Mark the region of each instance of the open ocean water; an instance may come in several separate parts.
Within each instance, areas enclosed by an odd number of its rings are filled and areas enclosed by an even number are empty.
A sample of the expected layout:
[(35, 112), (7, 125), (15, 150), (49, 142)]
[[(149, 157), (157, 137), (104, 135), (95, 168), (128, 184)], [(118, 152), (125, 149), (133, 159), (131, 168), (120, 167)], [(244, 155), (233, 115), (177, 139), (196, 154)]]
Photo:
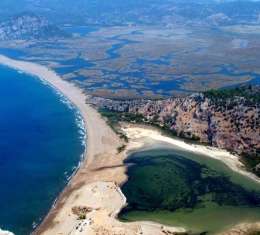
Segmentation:
[(85, 141), (84, 124), (77, 110), (63, 97), (54, 90), (36, 78), (12, 69), (0, 66), (0, 182), (0, 228), (4, 230), (8, 230), (18, 235), (28, 235), (48, 212), (56, 198), (66, 185), (70, 177), (78, 166), (82, 158), (85, 148)]

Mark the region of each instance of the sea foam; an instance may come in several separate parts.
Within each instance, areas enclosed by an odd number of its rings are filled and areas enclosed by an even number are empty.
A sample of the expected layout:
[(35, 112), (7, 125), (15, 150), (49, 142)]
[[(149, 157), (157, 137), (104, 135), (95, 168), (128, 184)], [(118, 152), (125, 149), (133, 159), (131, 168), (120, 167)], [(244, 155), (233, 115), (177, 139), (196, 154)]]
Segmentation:
[(0, 229), (0, 235), (16, 235), (14, 233)]
[(61, 102), (66, 105), (69, 109), (74, 110), (75, 114), (75, 118), (76, 124), (79, 129), (78, 134), (79, 132), (79, 138), (81, 141), (82, 146), (86, 147), (86, 145), (87, 133), (86, 133), (84, 120), (80, 112), (76, 106), (61, 92), (55, 88), (55, 87), (48, 83), (43, 79), (40, 78), (41, 82), (46, 85), (47, 85), (53, 89), (55, 93), (59, 96)]

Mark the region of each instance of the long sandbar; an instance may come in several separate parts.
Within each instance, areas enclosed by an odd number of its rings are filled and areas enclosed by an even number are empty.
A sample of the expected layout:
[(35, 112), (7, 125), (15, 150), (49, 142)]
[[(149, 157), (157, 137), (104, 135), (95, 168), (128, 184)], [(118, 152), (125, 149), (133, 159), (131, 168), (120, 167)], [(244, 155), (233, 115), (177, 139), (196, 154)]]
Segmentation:
[[(178, 232), (184, 232), (184, 228), (176, 228), (163, 226), (159, 224), (149, 222), (127, 223), (122, 223), (116, 220), (117, 215), (121, 208), (125, 206), (126, 200), (119, 187), (126, 179), (125, 168), (123, 161), (126, 156), (126, 152), (118, 154), (117, 148), (123, 144), (118, 137), (109, 127), (97, 111), (90, 105), (86, 103), (86, 94), (80, 89), (74, 85), (62, 79), (54, 72), (43, 66), (34, 63), (14, 60), (0, 55), (0, 64), (5, 65), (38, 77), (63, 94), (79, 109), (84, 120), (87, 134), (87, 151), (85, 154), (85, 159), (80, 168), (60, 196), (48, 215), (43, 222), (33, 234), (44, 234), (48, 235), (57, 234), (94, 234), (101, 233), (109, 235), (112, 234), (123, 234), (127, 235), (142, 234), (146, 235), (165, 234), (165, 231)], [(156, 141), (165, 142), (186, 150), (202, 154), (216, 159), (222, 161), (232, 169), (259, 182), (259, 179), (244, 170), (242, 165), (236, 156), (222, 150), (196, 145), (189, 145), (182, 141), (174, 139), (164, 136), (157, 131), (145, 128), (129, 126), (124, 129), (130, 138), (130, 142), (128, 146), (127, 150), (131, 150), (142, 147), (144, 137)], [(78, 221), (77, 217), (72, 212), (72, 208), (76, 206), (86, 206), (93, 209), (88, 215), (86, 220)], [(228, 232), (228, 234), (235, 234), (237, 230), (243, 234), (247, 231), (249, 226), (257, 227), (259, 224), (250, 225), (245, 224), (239, 226)]]
[[(117, 148), (123, 144), (119, 138), (106, 123), (106, 122), (95, 109), (86, 103), (86, 94), (79, 88), (73, 84), (64, 80), (51, 70), (44, 66), (30, 62), (19, 61), (0, 55), (0, 64), (13, 68), (37, 77), (57, 90), (67, 97), (79, 110), (84, 120), (87, 137), (87, 146), (84, 161), (79, 169), (60, 196), (43, 222), (33, 233), (46, 235), (61, 234), (89, 234), (87, 235), (102, 234), (111, 235), (117, 234), (132, 235), (136, 234), (151, 235), (163, 235), (167, 232), (172, 233), (181, 232), (185, 232), (185, 229), (164, 226), (156, 223), (149, 222), (121, 223), (116, 219), (119, 212), (126, 204), (126, 199), (118, 186), (127, 180), (125, 173), (126, 169), (123, 163), (126, 153), (118, 153)], [(87, 218), (79, 221), (78, 216), (74, 214), (72, 209), (76, 207), (84, 207), (91, 208), (91, 212), (87, 213)]]

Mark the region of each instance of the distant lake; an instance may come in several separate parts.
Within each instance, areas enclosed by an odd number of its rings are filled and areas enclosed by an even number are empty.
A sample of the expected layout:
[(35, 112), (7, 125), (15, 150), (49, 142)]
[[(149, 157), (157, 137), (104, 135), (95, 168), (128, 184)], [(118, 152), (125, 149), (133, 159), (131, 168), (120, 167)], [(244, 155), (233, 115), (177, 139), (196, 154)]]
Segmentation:
[(47, 213), (57, 196), (64, 188), (70, 177), (78, 165), (83, 155), (85, 149), (84, 144), (85, 135), (82, 120), (77, 110), (63, 97), (47, 85), (45, 85), (39, 80), (33, 77), (5, 67), (0, 66), (0, 179), (0, 193), (1, 197), (0, 204), (0, 228), (4, 230), (8, 230), (13, 232), (17, 235), (28, 235)]
[(81, 36), (85, 36), (92, 32), (94, 32), (98, 30), (100, 28), (93, 26), (75, 26), (71, 25), (73, 26), (65, 26), (64, 25), (63, 30), (71, 34)]

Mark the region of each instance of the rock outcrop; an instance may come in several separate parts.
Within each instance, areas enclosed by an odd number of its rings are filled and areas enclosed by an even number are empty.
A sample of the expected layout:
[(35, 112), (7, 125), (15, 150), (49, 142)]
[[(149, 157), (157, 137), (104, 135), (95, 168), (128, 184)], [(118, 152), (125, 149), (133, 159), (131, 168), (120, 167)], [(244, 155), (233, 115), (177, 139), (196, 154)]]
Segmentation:
[(42, 18), (31, 13), (26, 13), (15, 16), (8, 20), (1, 23), (0, 24), (0, 39), (1, 41), (8, 40), (18, 40), (41, 39), (45, 39), (59, 37), (65, 37), (69, 36), (68, 34), (64, 32), (56, 26), (51, 24), (46, 20)]
[(225, 95), (211, 92), (194, 94), (184, 98), (174, 98), (163, 100), (116, 101), (103, 99), (99, 98), (95, 98), (92, 102), (99, 106), (107, 109), (113, 111), (143, 115), (143, 121), (163, 127), (169, 130), (178, 136), (198, 141), (231, 151), (243, 156), (250, 157), (254, 156), (254, 161), (255, 167), (259, 168), (260, 165), (256, 164), (260, 157), (260, 102), (259, 104), (260, 91), (259, 87), (252, 89), (242, 88), (244, 91), (238, 89), (235, 93), (231, 92)]

